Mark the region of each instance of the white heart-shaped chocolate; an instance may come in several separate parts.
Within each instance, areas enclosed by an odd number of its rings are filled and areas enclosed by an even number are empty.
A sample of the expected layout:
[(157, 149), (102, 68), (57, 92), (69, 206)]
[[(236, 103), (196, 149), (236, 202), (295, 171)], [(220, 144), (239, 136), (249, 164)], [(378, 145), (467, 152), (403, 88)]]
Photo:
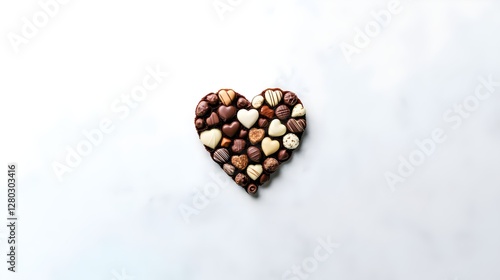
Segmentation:
[(271, 107), (275, 107), (281, 100), (283, 96), (283, 93), (279, 90), (267, 90), (265, 93), (265, 98), (267, 102)]
[(218, 129), (210, 129), (212, 130), (203, 131), (200, 135), (200, 139), (203, 144), (208, 147), (214, 149), (219, 143), (222, 137), (222, 132)]
[(268, 131), (268, 134), (273, 137), (277, 137), (281, 136), (285, 134), (287, 130), (285, 125), (281, 124), (280, 120), (276, 119), (274, 119), (270, 124)]
[(306, 111), (302, 104), (298, 104), (293, 108), (291, 116), (294, 117), (300, 117), (305, 115), (306, 113)]
[(240, 109), (237, 114), (237, 118), (242, 125), (249, 129), (253, 126), (258, 119), (259, 117), (259, 112), (255, 109), (248, 110), (244, 109)]
[(280, 147), (280, 145), (279, 141), (275, 140), (270, 139), (272, 138), (267, 137), (263, 139), (262, 144), (262, 149), (265, 155), (268, 156), (278, 151)]
[(256, 180), (262, 174), (263, 170), (263, 169), (262, 165), (258, 164), (259, 165), (249, 165), (247, 168), (247, 173), (250, 178), (254, 180)]

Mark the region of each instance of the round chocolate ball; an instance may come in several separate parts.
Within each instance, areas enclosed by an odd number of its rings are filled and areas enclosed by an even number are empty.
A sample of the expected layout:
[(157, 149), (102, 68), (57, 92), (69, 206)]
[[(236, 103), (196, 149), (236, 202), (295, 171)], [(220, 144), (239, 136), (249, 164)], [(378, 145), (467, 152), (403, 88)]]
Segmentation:
[(268, 158), (264, 161), (263, 166), (264, 170), (269, 173), (273, 173), (274, 172), (278, 169), (279, 165), (279, 161), (274, 158)]
[(249, 180), (248, 176), (242, 173), (238, 173), (235, 178), (235, 182), (240, 186), (244, 187), (248, 185)]

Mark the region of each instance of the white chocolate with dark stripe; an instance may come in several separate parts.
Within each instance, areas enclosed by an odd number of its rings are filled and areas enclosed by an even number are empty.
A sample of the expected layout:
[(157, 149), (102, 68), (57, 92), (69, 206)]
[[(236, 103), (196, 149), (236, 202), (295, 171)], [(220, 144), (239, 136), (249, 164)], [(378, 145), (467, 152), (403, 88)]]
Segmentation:
[(281, 100), (283, 96), (282, 92), (279, 90), (267, 90), (265, 93), (265, 98), (267, 102), (271, 107), (275, 107)]
[(257, 180), (262, 173), (263, 172), (263, 168), (262, 165), (258, 164), (259, 165), (249, 165), (247, 168), (247, 173), (249, 177), (253, 180)]

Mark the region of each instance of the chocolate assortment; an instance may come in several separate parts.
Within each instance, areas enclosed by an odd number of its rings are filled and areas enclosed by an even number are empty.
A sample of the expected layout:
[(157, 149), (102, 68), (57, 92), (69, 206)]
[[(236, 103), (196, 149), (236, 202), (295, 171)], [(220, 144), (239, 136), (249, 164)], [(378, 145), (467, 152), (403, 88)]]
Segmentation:
[(306, 111), (300, 100), (295, 93), (278, 89), (267, 89), (249, 101), (243, 96), (231, 89), (222, 89), (215, 93), (211, 93), (205, 96), (198, 104), (195, 111), (196, 118), (194, 122), (201, 141), (213, 159), (238, 185), (242, 187), (250, 194), (256, 194), (259, 186), (269, 181), (270, 175), (278, 170), (280, 165), (289, 160), (294, 150), (299, 147), (301, 138), (306, 128)]

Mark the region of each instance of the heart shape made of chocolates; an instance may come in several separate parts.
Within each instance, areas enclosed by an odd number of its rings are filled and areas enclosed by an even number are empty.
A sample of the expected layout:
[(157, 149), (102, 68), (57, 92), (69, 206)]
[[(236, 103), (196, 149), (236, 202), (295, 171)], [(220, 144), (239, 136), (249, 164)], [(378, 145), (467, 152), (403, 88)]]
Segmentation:
[(280, 165), (290, 159), (293, 151), (299, 147), (300, 140), (306, 128), (306, 111), (300, 100), (295, 93), (275, 88), (265, 90), (250, 102), (243, 96), (231, 89), (222, 89), (215, 93), (208, 93), (198, 104), (195, 111), (195, 125), (201, 141), (213, 159), (238, 185), (242, 187), (250, 194), (256, 194), (259, 186), (267, 182)]

